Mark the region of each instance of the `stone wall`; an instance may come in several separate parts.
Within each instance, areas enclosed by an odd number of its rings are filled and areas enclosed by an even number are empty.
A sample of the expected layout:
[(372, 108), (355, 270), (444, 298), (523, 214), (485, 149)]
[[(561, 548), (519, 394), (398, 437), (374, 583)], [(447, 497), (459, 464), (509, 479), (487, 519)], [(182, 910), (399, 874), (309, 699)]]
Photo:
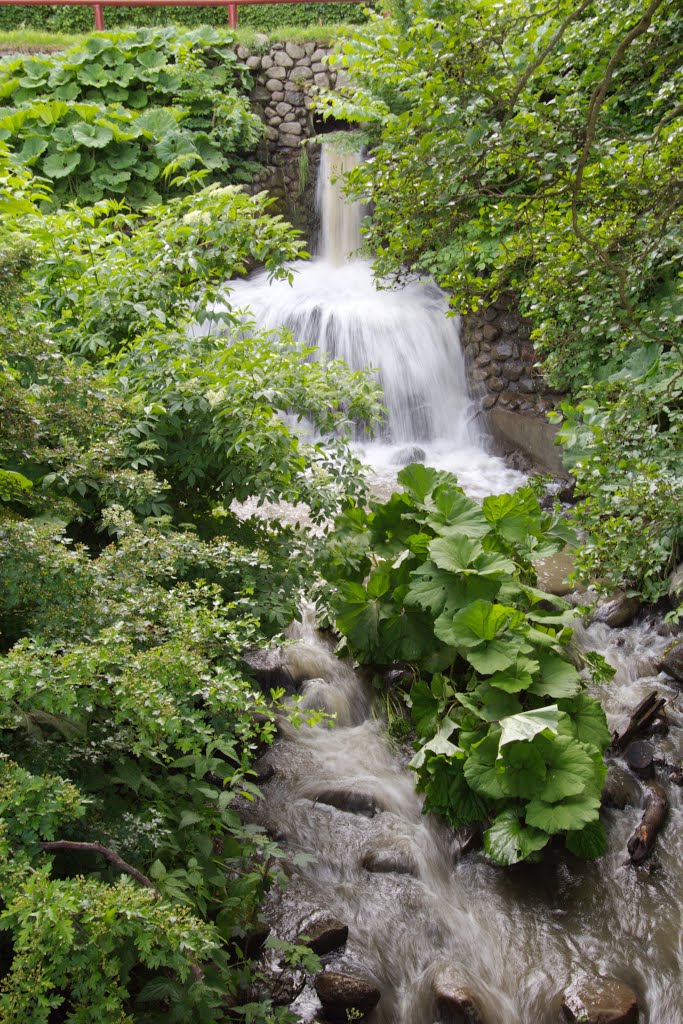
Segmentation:
[(531, 323), (519, 314), (513, 295), (500, 298), (489, 307), (462, 317), (462, 342), (472, 389), (488, 412), (494, 409), (504, 410), (542, 417), (556, 404), (559, 396), (548, 389), (542, 376), (535, 369), (536, 355), (530, 339)]
[(258, 157), (265, 166), (254, 182), (254, 189), (267, 189), (278, 199), (280, 212), (303, 233), (311, 246), (314, 242), (318, 227), (315, 209), (315, 186), (320, 157), (319, 146), (306, 147), (306, 155), (302, 158), (302, 141), (316, 134), (311, 113), (311, 86), (335, 86), (337, 73), (326, 66), (322, 60), (330, 51), (330, 47), (312, 42), (299, 43), (289, 42), (271, 44), (266, 53), (253, 53), (246, 47), (239, 45), (236, 53), (252, 72), (256, 83), (251, 95), (252, 105), (265, 124), (265, 135), (260, 145)]

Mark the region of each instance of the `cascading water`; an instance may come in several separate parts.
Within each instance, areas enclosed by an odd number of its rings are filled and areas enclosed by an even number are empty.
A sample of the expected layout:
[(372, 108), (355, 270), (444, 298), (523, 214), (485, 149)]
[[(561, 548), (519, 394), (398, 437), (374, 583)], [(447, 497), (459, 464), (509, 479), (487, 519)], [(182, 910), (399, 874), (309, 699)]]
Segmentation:
[[(603, 812), (609, 839), (609, 852), (597, 862), (581, 862), (566, 855), (547, 856), (544, 864), (504, 871), (491, 865), (480, 852), (460, 858), (453, 835), (423, 811), (404, 758), (391, 747), (381, 723), (369, 717), (370, 696), (364, 684), (315, 631), (310, 611), (292, 634), (298, 641), (285, 652), (290, 673), (300, 682), (301, 706), (336, 714), (335, 727), (283, 727), (283, 735), (265, 759), (275, 771), (252, 815), (277, 837), (288, 857), (308, 853), (315, 859), (293, 869), (287, 890), (270, 898), (268, 920), (280, 936), (295, 940), (323, 911), (349, 926), (347, 946), (333, 956), (327, 969), (368, 979), (382, 991), (379, 1005), (367, 1019), (374, 1024), (430, 1024), (457, 1019), (437, 1016), (435, 987), (452, 977), (477, 995), (487, 1024), (559, 1024), (562, 993), (573, 981), (600, 976), (619, 979), (637, 992), (641, 1024), (683, 1024), (681, 902), (683, 803), (678, 787), (668, 787), (672, 807), (657, 844), (655, 868), (650, 874), (626, 865), (626, 843), (641, 818), (637, 783), (633, 780), (634, 806)], [(613, 683), (599, 689), (612, 728), (623, 728), (632, 708), (654, 687), (669, 700), (670, 736), (658, 741), (658, 754), (670, 760), (681, 759), (679, 693), (664, 674), (657, 677), (654, 663), (668, 641), (657, 634), (654, 621), (645, 620), (619, 631), (600, 624), (576, 630), (580, 642), (603, 653), (617, 670)], [(309, 986), (292, 1005), (302, 1022), (318, 1020), (316, 995)], [(355, 802), (340, 810), (346, 794), (353, 794)]]
[(320, 257), (293, 265), (294, 283), (269, 280), (264, 272), (230, 283), (232, 308), (248, 308), (260, 327), (275, 329), (286, 326), (300, 343), (316, 346), (322, 358), (341, 358), (354, 369), (376, 368), (387, 414), (379, 443), (356, 443), (358, 456), (372, 467), (379, 492), (394, 488), (397, 469), (405, 462), (418, 461), (456, 473), (462, 486), (475, 497), (516, 488), (523, 478), (485, 450), (485, 439), (477, 424), (479, 410), (469, 394), (457, 318), (448, 316), (448, 299), (433, 283), (413, 280), (401, 288), (376, 288), (370, 263), (354, 256), (360, 245), (361, 205), (345, 203), (338, 177), (360, 159), (357, 153), (323, 147), (317, 197), (321, 218)]
[[(605, 812), (610, 850), (598, 863), (579, 863), (566, 855), (548, 856), (544, 865), (504, 871), (491, 865), (480, 852), (460, 857), (453, 835), (423, 811), (405, 758), (391, 746), (382, 723), (371, 717), (372, 697), (365, 684), (315, 631), (310, 612), (293, 631), (295, 643), (285, 651), (289, 670), (300, 686), (301, 706), (335, 715), (335, 726), (282, 726), (282, 735), (264, 759), (274, 770), (250, 816), (277, 837), (291, 863), (289, 887), (270, 896), (266, 915), (278, 936), (294, 940), (325, 914), (349, 926), (345, 946), (327, 955), (328, 969), (369, 980), (382, 992), (379, 1003), (366, 1019), (373, 1024), (428, 1024), (465, 1019), (438, 1015), (435, 991), (445, 983), (477, 993), (487, 1024), (558, 1024), (563, 990), (584, 976), (617, 978), (631, 986), (639, 997), (641, 1024), (683, 1024), (681, 909), (683, 806), (680, 790), (669, 786), (671, 805), (667, 824), (658, 841), (654, 870), (648, 874), (625, 866), (625, 845), (643, 813), (638, 805)], [(402, 290), (376, 291), (367, 262), (346, 258), (357, 248), (360, 208), (342, 215), (333, 187), (335, 172), (325, 151), (320, 201), (324, 217), (321, 258), (296, 266), (295, 285), (268, 284), (263, 275), (232, 284), (231, 305), (249, 307), (263, 327), (288, 326), (297, 338), (357, 367), (377, 367), (388, 411), (386, 434), (378, 444), (364, 446), (365, 454), (388, 489), (392, 485), (402, 447), (421, 447), (427, 463), (452, 470), (474, 496), (513, 488), (522, 478), (485, 453), (466, 386), (456, 320), (448, 318), (446, 299), (431, 285), (415, 281)], [(603, 652), (618, 670), (613, 684), (601, 689), (611, 727), (620, 727), (643, 695), (655, 686), (669, 701), (670, 733), (659, 749), (670, 760), (680, 759), (681, 699), (665, 675), (655, 678), (654, 662), (666, 642), (647, 620), (621, 631), (594, 624), (582, 639), (586, 645)], [(310, 984), (291, 1004), (301, 1022), (318, 1020), (319, 1004)]]

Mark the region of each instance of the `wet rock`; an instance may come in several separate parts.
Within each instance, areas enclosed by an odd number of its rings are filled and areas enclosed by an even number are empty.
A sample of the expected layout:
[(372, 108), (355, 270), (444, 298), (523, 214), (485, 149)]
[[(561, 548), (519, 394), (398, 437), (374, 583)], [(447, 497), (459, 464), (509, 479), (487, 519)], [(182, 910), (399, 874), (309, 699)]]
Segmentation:
[(349, 930), (348, 926), (337, 919), (326, 914), (302, 924), (300, 933), (297, 937), (297, 942), (306, 944), (312, 950), (320, 956), (340, 948), (345, 944), (348, 938)]
[(602, 794), (602, 802), (604, 806), (622, 810), (628, 806), (636, 806), (640, 803), (641, 793), (639, 784), (629, 772), (620, 764), (613, 763), (609, 766)]
[(679, 683), (683, 683), (683, 643), (677, 643), (667, 650), (657, 664), (657, 669), (666, 673)]
[(242, 661), (248, 668), (262, 689), (266, 692), (273, 688), (284, 687), (288, 693), (293, 693), (295, 689), (295, 683), (286, 665), (282, 648), (261, 648), (252, 646), (245, 649), (242, 653)]
[(414, 462), (419, 463), (423, 463), (426, 457), (426, 453), (424, 449), (416, 445), (403, 448), (393, 455), (391, 459), (392, 464), (404, 466)]
[(295, 970), (284, 970), (272, 980), (269, 985), (270, 994), (275, 1005), (286, 1006), (293, 1002), (302, 991), (306, 983), (306, 976), (303, 971)]
[(367, 817), (373, 817), (377, 810), (375, 800), (371, 795), (344, 790), (325, 790), (316, 797), (316, 802), (325, 804), (346, 812), (357, 814)]
[(680, 563), (671, 575), (669, 579), (669, 587), (668, 594), (672, 604), (676, 605), (683, 601), (683, 563)]
[(626, 749), (625, 754), (626, 763), (631, 770), (641, 778), (649, 779), (653, 777), (654, 773), (654, 752), (651, 744), (641, 740), (637, 740), (630, 743)]
[(572, 1024), (637, 1024), (639, 1017), (637, 998), (634, 991), (618, 980), (600, 978), (581, 982), (574, 985), (565, 993), (562, 1008), (564, 1019)]
[(483, 831), (481, 823), (473, 822), (462, 826), (455, 831), (454, 841), (452, 848), (454, 858), (458, 860), (474, 850), (481, 848)]
[(346, 1024), (350, 1017), (348, 1011), (355, 1010), (366, 1016), (379, 1002), (381, 993), (372, 982), (356, 977), (334, 972), (325, 972), (318, 975), (315, 980), (315, 988), (322, 1005), (325, 1019), (336, 1024)]
[(363, 868), (372, 873), (393, 873), (409, 875), (417, 878), (418, 872), (416, 863), (410, 855), (400, 850), (384, 849), (368, 850), (363, 856), (361, 863)]
[(637, 597), (630, 597), (624, 594), (618, 594), (613, 598), (600, 605), (593, 614), (592, 621), (602, 623), (614, 628), (622, 627), (631, 623), (640, 610), (641, 602)]
[(437, 974), (432, 983), (432, 988), (436, 1003), (438, 1024), (485, 1024), (485, 1020), (481, 1006), (474, 992), (464, 983), (462, 978), (455, 969), (445, 968)]

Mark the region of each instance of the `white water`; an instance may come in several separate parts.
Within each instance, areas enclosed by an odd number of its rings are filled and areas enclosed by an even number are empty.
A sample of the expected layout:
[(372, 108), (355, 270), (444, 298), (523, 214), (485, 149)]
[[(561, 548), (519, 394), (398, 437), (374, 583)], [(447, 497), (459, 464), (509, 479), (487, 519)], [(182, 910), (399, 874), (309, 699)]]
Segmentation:
[(321, 256), (310, 261), (293, 263), (294, 283), (269, 280), (264, 272), (230, 283), (230, 303), (233, 308), (249, 310), (260, 327), (275, 330), (285, 325), (302, 345), (316, 345), (320, 359), (341, 358), (354, 369), (375, 368), (387, 413), (379, 440), (372, 442), (356, 440), (356, 454), (373, 469), (375, 491), (389, 494), (394, 487), (398, 469), (408, 461), (418, 461), (456, 473), (463, 488), (474, 497), (511, 490), (521, 484), (523, 477), (487, 451), (487, 436), (480, 426), (480, 410), (469, 394), (459, 335), (459, 319), (448, 315), (448, 298), (432, 282), (415, 280), (400, 288), (377, 289), (369, 262), (352, 256), (360, 246), (361, 205), (345, 203), (337, 176), (359, 158), (352, 153), (337, 154), (323, 147), (317, 200), (321, 214)]
[[(369, 695), (365, 685), (314, 630), (311, 612), (293, 632), (299, 641), (287, 651), (288, 665), (307, 704), (336, 713), (336, 727), (288, 728), (266, 758), (276, 771), (253, 817), (278, 837), (288, 858), (306, 852), (316, 859), (294, 869), (286, 892), (270, 895), (268, 920), (279, 936), (294, 939), (324, 910), (350, 926), (346, 947), (328, 958), (332, 970), (366, 977), (381, 989), (381, 1002), (368, 1019), (373, 1024), (431, 1024), (436, 1019), (433, 980), (453, 973), (479, 996), (487, 1024), (558, 1024), (560, 1003), (566, 986), (583, 977), (614, 977), (633, 987), (639, 999), (641, 1024), (683, 1024), (681, 923), (683, 808), (680, 789), (667, 784), (671, 805), (668, 821), (658, 840), (653, 873), (626, 866), (626, 843), (643, 813), (638, 805), (603, 812), (610, 848), (601, 861), (581, 863), (568, 855), (547, 853), (544, 864), (502, 871), (477, 852), (459, 860), (452, 834), (430, 816), (425, 817), (404, 757), (390, 747), (382, 724), (368, 716)], [(580, 641), (602, 651), (618, 670), (614, 682), (601, 689), (611, 727), (623, 726), (634, 706), (654, 687), (670, 700), (671, 733), (656, 742), (658, 756), (681, 758), (681, 695), (665, 676), (655, 677), (653, 663), (667, 642), (658, 635), (651, 620), (618, 631), (599, 624), (578, 632)], [(331, 790), (371, 796), (377, 810), (373, 818), (346, 812), (319, 800)], [(293, 1005), (301, 1021), (316, 1021), (317, 998), (309, 986)], [(392, 855), (395, 870), (371, 871), (366, 868), (368, 854)]]

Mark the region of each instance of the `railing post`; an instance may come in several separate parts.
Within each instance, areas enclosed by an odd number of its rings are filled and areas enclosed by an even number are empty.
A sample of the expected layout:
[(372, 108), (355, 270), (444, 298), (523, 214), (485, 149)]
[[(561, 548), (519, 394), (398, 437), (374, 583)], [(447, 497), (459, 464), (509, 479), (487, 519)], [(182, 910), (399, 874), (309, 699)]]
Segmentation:
[(99, 3), (94, 3), (93, 6), (94, 11), (95, 31), (104, 31), (105, 27), (104, 17), (102, 5)]
[(238, 18), (237, 3), (233, 2), (228, 3), (228, 24), (231, 29), (236, 28), (238, 23)]

